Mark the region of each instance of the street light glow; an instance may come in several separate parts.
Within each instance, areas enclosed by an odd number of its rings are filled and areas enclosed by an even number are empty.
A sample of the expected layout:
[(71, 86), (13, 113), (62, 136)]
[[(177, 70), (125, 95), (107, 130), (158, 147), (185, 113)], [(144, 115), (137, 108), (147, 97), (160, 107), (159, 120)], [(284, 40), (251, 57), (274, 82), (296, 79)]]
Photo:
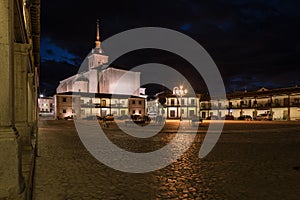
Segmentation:
[(180, 120), (182, 120), (182, 96), (186, 95), (188, 91), (186, 88), (185, 90), (181, 84), (178, 89), (178, 87), (174, 87), (173, 90), (173, 94), (180, 97)]

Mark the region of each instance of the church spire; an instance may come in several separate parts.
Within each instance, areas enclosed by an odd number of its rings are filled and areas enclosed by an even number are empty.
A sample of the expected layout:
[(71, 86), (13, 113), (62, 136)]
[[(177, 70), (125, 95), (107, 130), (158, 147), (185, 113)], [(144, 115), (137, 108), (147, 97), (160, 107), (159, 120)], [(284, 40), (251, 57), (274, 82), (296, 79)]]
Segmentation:
[(96, 42), (95, 40), (96, 47), (94, 48), (101, 49), (100, 44), (101, 44), (100, 39), (99, 23), (99, 20), (97, 20), (97, 31)]
[(97, 33), (96, 40), (99, 41), (100, 41), (100, 37), (99, 24), (99, 19), (97, 19)]

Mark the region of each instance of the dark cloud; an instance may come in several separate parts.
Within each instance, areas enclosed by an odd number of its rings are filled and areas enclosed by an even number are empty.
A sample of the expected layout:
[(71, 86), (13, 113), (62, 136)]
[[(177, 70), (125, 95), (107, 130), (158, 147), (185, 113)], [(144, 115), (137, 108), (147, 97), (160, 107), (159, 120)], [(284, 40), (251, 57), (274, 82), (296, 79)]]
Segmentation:
[[(148, 26), (155, 26), (173, 29), (185, 33), (203, 45), (214, 60), (219, 68), (226, 84), (227, 90), (250, 88), (257, 88), (261, 86), (270, 87), (284, 87), (299, 83), (299, 75), (300, 71), (298, 59), (300, 55), (299, 24), (300, 14), (300, 2), (296, 0), (270, 0), (266, 1), (260, 0), (213, 0), (209, 1), (187, 0), (143, 1), (133, 0), (123, 1), (119, 0), (103, 1), (69, 1), (52, 0), (43, 2), (42, 7), (42, 66), (42, 70), (55, 70), (59, 69), (46, 67), (45, 63), (52, 61), (58, 65), (62, 63), (78, 66), (94, 46), (96, 19), (100, 18), (102, 40), (120, 32), (133, 28)], [(163, 57), (159, 54), (151, 53), (160, 59), (171, 60), (170, 63), (175, 63), (172, 56)], [(192, 72), (186, 64), (182, 71)], [(133, 65), (134, 61), (128, 61), (125, 65)], [(139, 60), (150, 55), (139, 55)], [(52, 78), (58, 80), (58, 76), (54, 73)]]
[(56, 88), (58, 85), (60, 80), (62, 80), (71, 76), (77, 73), (79, 67), (75, 67), (75, 66), (65, 62), (47, 61), (42, 63), (42, 66), (40, 72), (40, 92), (44, 94), (45, 95), (52, 95), (56, 93)]

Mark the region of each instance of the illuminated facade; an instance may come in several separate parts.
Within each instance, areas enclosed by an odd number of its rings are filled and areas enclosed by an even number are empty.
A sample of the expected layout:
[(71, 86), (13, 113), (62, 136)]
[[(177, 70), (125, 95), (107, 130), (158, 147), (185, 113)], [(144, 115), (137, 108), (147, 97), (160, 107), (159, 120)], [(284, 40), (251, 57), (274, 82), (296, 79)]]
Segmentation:
[[(140, 81), (140, 72), (133, 72), (108, 66), (108, 56), (105, 55), (101, 47), (99, 29), (99, 25), (97, 22), (97, 34), (95, 46), (83, 62), (81, 66), (81, 72), (64, 80), (62, 80), (57, 88), (57, 93), (54, 97), (55, 101), (55, 117), (61, 119), (70, 116), (75, 116), (78, 118), (85, 118), (91, 116), (100, 116), (102, 117), (108, 114), (112, 114), (116, 116), (125, 115), (129, 115), (131, 110), (128, 102), (130, 98), (141, 99), (138, 101), (143, 101), (143, 107), (139, 113), (145, 114), (145, 101), (144, 94), (141, 94)], [(77, 105), (73, 104), (77, 108), (71, 112), (72, 108), (72, 103), (61, 102), (61, 99), (69, 98), (73, 95), (76, 99), (80, 95), (80, 100)], [(78, 95), (74, 95), (75, 92)]]
[(40, 97), (38, 98), (38, 102), (39, 112), (42, 113), (53, 113), (54, 111), (54, 101), (53, 97)]
[(204, 118), (208, 117), (213, 115), (221, 118), (228, 114), (232, 115), (236, 118), (242, 115), (249, 115), (254, 119), (260, 114), (266, 114), (270, 113), (273, 120), (300, 120), (300, 87), (294, 87), (290, 88), (281, 88), (270, 90), (263, 88), (257, 91), (249, 92), (239, 92), (227, 95), (227, 100), (217, 100), (201, 99), (200, 108), (200, 116)]
[(156, 94), (156, 98), (151, 100), (147, 102), (147, 112), (155, 112), (159, 115), (161, 115), (166, 118), (169, 119), (180, 119), (181, 116), (182, 118), (183, 119), (188, 119), (199, 116), (200, 99), (200, 95), (194, 96), (190, 96), (187, 92), (186, 96), (184, 96), (180, 98), (173, 94), (164, 93)]

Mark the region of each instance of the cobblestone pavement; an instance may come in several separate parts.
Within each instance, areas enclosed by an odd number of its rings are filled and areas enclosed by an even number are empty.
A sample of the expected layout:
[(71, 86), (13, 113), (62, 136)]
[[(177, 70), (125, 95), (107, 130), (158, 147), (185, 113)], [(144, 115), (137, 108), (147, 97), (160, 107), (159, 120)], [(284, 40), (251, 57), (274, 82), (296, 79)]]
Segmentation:
[[(40, 121), (39, 144), (39, 155), (37, 159), (35, 177), (34, 194), (35, 200), (96, 199), (233, 199), (300, 199), (300, 193), (300, 164), (300, 123), (274, 122), (226, 122), (224, 129), (219, 141), (211, 153), (203, 159), (197, 158), (201, 141), (208, 125), (207, 121), (202, 124), (191, 148), (179, 159), (174, 163), (160, 170), (143, 174), (134, 174), (117, 171), (106, 166), (98, 161), (90, 155), (81, 142), (72, 121), (52, 121)], [(177, 124), (173, 121), (163, 132), (154, 137), (146, 139), (138, 139), (126, 136), (116, 129), (113, 125), (105, 129), (108, 136), (114, 143), (123, 148), (135, 152), (145, 152), (160, 148), (166, 144), (173, 138)]]

